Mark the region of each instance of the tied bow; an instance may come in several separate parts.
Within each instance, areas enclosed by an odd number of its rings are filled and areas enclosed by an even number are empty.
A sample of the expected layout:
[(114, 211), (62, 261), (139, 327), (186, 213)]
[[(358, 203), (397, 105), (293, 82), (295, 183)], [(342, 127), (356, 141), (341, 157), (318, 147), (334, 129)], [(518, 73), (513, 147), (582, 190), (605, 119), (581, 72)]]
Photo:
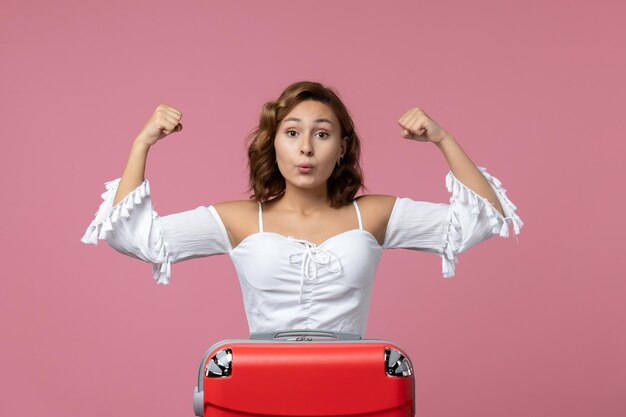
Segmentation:
[[(342, 267), (338, 257), (330, 251), (325, 250), (308, 241), (293, 238), (292, 236), (288, 236), (289, 240), (302, 244), (304, 248), (303, 252), (289, 254), (289, 262), (293, 264), (301, 264), (301, 273), (300, 292), (299, 303), (302, 302), (304, 282), (305, 277), (311, 281), (317, 278), (317, 267), (322, 266), (331, 272), (336, 273), (341, 271)], [(311, 262), (315, 263), (311, 269)]]

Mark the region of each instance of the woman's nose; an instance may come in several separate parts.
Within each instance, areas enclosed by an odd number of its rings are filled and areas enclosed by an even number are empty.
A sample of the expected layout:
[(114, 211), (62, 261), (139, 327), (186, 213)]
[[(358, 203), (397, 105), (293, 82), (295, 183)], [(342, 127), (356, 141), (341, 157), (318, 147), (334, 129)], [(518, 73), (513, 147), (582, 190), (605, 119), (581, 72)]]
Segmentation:
[(303, 137), (300, 146), (300, 153), (304, 155), (311, 156), (313, 155), (313, 148), (310, 137), (304, 136)]

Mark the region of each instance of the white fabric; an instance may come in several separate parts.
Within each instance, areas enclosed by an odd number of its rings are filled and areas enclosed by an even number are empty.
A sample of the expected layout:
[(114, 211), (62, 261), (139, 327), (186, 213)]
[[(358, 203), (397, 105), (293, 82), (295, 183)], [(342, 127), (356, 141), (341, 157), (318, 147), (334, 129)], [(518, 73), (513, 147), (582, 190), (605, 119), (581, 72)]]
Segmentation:
[(494, 235), (508, 236), (508, 222), (513, 223), (515, 234), (519, 234), (523, 222), (515, 213), (516, 207), (507, 197), (501, 183), (484, 169), (480, 168), (497, 195), (505, 214), (505, 218), (485, 199), (468, 188), (450, 173), (446, 178), (446, 185), (451, 193), (450, 204), (424, 202), (403, 198), (397, 198), (387, 226), (384, 242), (381, 247), (374, 236), (363, 229), (358, 204), (354, 203), (360, 227), (335, 235), (319, 245), (263, 230), (261, 209), (259, 212), (259, 231), (245, 238), (236, 248), (232, 248), (224, 224), (213, 206), (200, 206), (195, 209), (160, 217), (153, 208), (147, 179), (113, 208), (112, 204), (120, 179), (107, 182), (102, 204), (82, 239), (84, 243), (96, 243), (101, 238), (119, 252), (152, 263), (155, 281), (160, 284), (168, 284), (171, 276), (171, 264), (188, 259), (228, 253), (236, 268), (241, 286), (250, 332), (301, 329), (320, 329), (363, 334), (365, 329), (374, 277), (383, 249), (402, 248), (425, 251), (441, 256), (443, 277), (453, 277), (458, 254)]
[[(361, 228), (349, 230), (336, 235), (317, 245), (308, 241), (263, 230), (262, 211), (259, 206), (259, 231), (247, 237), (229, 253), (239, 276), (250, 332), (266, 332), (278, 330), (321, 329), (347, 333), (363, 334), (367, 320), (371, 291), (378, 263), (383, 250), (373, 235)], [(358, 205), (353, 203), (358, 217)]]
[(455, 265), (458, 261), (457, 255), (494, 235), (508, 237), (508, 222), (513, 223), (515, 235), (519, 234), (524, 221), (514, 212), (518, 208), (506, 197), (506, 191), (499, 180), (488, 173), (485, 168), (479, 167), (480, 172), (485, 176), (495, 193), (503, 209), (505, 217), (485, 198), (477, 194), (461, 182), (450, 172), (446, 178), (446, 185), (451, 195), (449, 204), (416, 201), (406, 198), (397, 198), (387, 226), (383, 249), (401, 248), (425, 251), (441, 255), (443, 276), (447, 278), (454, 276)]
[(201, 206), (191, 210), (160, 217), (154, 209), (151, 201), (149, 183), (147, 179), (114, 207), (112, 205), (115, 194), (119, 185), (120, 178), (105, 183), (107, 191), (102, 194), (103, 201), (95, 217), (82, 238), (82, 242), (96, 244), (99, 240), (104, 240), (116, 250), (124, 254), (152, 263), (154, 279), (160, 284), (168, 284), (171, 276), (171, 264), (188, 259), (225, 253), (230, 250), (228, 235), (218, 214), (212, 206)]

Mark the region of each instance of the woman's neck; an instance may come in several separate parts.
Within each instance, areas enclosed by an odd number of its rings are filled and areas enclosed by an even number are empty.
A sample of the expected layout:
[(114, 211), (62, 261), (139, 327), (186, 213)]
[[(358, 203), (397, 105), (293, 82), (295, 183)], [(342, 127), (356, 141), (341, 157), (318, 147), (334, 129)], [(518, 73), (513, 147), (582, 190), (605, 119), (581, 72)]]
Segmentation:
[(285, 210), (294, 211), (303, 214), (309, 214), (320, 209), (330, 207), (330, 202), (328, 196), (327, 188), (325, 184), (322, 186), (315, 189), (304, 189), (290, 186), (287, 184), (285, 191), (275, 204)]

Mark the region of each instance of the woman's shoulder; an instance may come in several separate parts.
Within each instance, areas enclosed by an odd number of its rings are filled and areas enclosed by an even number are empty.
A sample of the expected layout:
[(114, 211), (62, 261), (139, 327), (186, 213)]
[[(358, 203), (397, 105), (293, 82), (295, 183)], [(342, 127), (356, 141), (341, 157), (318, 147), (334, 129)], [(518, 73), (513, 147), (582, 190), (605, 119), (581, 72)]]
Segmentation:
[(231, 243), (234, 247), (246, 236), (258, 231), (258, 203), (253, 200), (234, 200), (217, 203), (213, 205), (227, 230)]
[(390, 214), (396, 201), (396, 197), (391, 195), (371, 194), (367, 194), (357, 197), (356, 199), (360, 209), (366, 211), (373, 213), (378, 213), (385, 216), (385, 213)]
[(236, 212), (243, 213), (241, 212), (258, 211), (258, 203), (253, 200), (231, 200), (212, 204), (215, 209), (221, 214), (222, 211), (227, 212), (235, 211)]
[(227, 225), (238, 222), (245, 222), (250, 219), (256, 219), (256, 215), (258, 212), (258, 203), (253, 200), (233, 200), (213, 204), (213, 206), (218, 213), (224, 223)]
[(356, 198), (357, 202), (362, 218), (365, 229), (370, 231), (377, 239), (381, 245), (384, 239), (387, 224), (396, 201), (396, 196), (374, 194), (365, 194)]

